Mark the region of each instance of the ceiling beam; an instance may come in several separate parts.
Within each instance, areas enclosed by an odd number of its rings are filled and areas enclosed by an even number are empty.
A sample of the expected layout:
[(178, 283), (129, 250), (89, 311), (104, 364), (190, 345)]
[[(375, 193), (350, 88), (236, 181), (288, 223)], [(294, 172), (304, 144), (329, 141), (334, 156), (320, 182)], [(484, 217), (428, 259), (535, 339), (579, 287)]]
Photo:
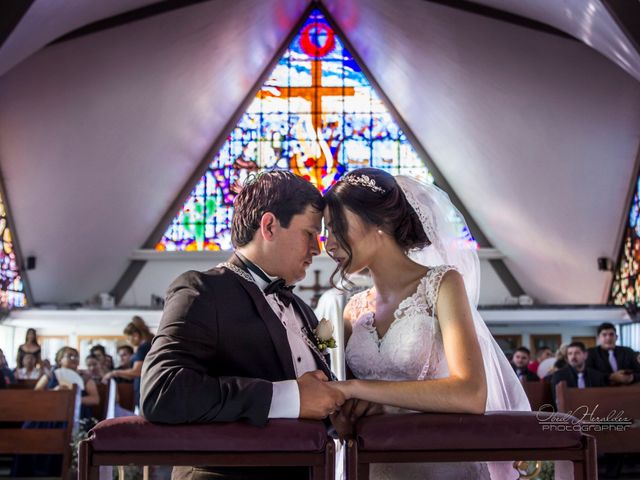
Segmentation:
[(640, 55), (640, 0), (600, 0), (611, 16)]
[(49, 43), (49, 45), (65, 42), (74, 39), (127, 24), (145, 19), (196, 4), (212, 0), (166, 0), (149, 5), (96, 21), (69, 32)]
[(32, 5), (34, 0), (2, 0), (0, 3), (0, 49)]
[[(548, 24), (522, 16), (484, 5), (479, 4), (469, 0), (422, 0), (429, 3), (433, 3), (442, 5), (467, 12), (525, 28), (542, 32), (568, 39), (576, 41), (580, 40), (569, 34)], [(631, 0), (621, 0), (625, 2)]]

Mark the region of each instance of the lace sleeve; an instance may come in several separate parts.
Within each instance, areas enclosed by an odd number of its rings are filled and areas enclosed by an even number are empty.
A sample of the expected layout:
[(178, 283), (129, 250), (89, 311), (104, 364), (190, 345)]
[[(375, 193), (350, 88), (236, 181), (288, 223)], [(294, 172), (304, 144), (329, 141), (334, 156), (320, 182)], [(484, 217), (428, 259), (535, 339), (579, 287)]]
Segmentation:
[(427, 305), (434, 316), (438, 316), (436, 309), (440, 286), (443, 278), (446, 273), (452, 270), (458, 272), (459, 272), (455, 266), (449, 265), (442, 265), (431, 268), (426, 285), (426, 293)]

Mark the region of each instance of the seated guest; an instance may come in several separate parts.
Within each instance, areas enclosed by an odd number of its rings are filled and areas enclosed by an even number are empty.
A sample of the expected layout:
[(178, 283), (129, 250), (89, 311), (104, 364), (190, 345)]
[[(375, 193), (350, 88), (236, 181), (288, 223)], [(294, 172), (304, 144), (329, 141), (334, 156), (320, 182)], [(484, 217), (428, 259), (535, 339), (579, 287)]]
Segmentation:
[(36, 366), (37, 359), (35, 355), (31, 353), (27, 353), (22, 356), (22, 367), (15, 370), (15, 378), (19, 380), (38, 380), (42, 375), (41, 369)]
[(40, 366), (41, 374), (46, 376), (50, 378), (53, 374), (53, 368), (49, 360), (48, 359), (44, 359), (41, 364)]
[(86, 369), (79, 372), (85, 381), (87, 381), (90, 379), (97, 383), (101, 382), (103, 375), (103, 368), (99, 361), (98, 357), (90, 353), (85, 359), (85, 363)]
[(525, 347), (521, 346), (516, 349), (513, 354), (511, 362), (515, 372), (518, 377), (522, 381), (539, 381), (539, 377), (533, 372), (529, 371), (528, 366), (530, 358), (530, 351)]
[[(119, 366), (114, 370), (127, 370), (133, 367), (132, 359), (134, 354), (133, 348), (129, 345), (122, 345), (117, 348), (117, 353), (119, 360)], [(134, 379), (130, 379), (121, 377), (115, 377), (115, 381), (118, 383), (132, 383)]]
[(14, 384), (16, 381), (13, 370), (9, 368), (7, 363), (6, 358), (2, 350), (0, 348), (0, 374), (4, 379), (6, 385)]
[(549, 358), (553, 357), (553, 353), (550, 347), (546, 346), (543, 346), (536, 351), (536, 359), (530, 362), (527, 368), (532, 372), (536, 374), (539, 366), (541, 362)]
[(600, 387), (606, 386), (609, 384), (607, 375), (586, 366), (587, 356), (587, 350), (585, 346), (582, 342), (573, 342), (568, 346), (567, 353), (567, 357), (568, 365), (560, 369), (553, 374), (551, 382), (552, 384), (552, 392), (555, 396), (555, 388), (558, 383), (565, 381), (568, 387), (573, 388)]
[[(56, 354), (55, 360), (56, 364), (53, 374), (50, 378), (45, 375), (41, 377), (35, 387), (35, 390), (58, 390), (64, 388), (70, 388), (72, 383), (77, 383), (81, 392), (81, 418), (90, 418), (92, 412), (90, 407), (99, 405), (100, 401), (99, 394), (95, 382), (90, 379), (84, 381), (77, 372), (79, 361), (79, 354), (76, 349), (69, 347), (62, 347)], [(79, 378), (79, 381), (74, 381), (73, 378)]]
[(114, 366), (113, 358), (109, 355), (107, 355), (106, 351), (103, 345), (97, 344), (92, 346), (90, 350), (90, 354), (94, 355), (98, 360), (102, 368), (102, 371), (105, 373), (113, 370)]
[(586, 362), (586, 366), (599, 371), (608, 376), (609, 383), (613, 385), (626, 385), (640, 381), (640, 365), (634, 351), (629, 347), (616, 346), (618, 336), (614, 325), (610, 323), (603, 323), (598, 328), (598, 346), (588, 350), (588, 357)]

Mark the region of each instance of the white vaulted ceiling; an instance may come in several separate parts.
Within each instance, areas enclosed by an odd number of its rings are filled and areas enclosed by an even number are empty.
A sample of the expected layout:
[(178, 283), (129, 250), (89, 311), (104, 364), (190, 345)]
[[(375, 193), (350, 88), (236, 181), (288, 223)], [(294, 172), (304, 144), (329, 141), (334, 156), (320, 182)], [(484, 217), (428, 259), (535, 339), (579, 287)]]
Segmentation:
[[(602, 303), (611, 275), (597, 271), (596, 257), (615, 257), (640, 141), (640, 57), (599, 2), (545, 0), (532, 3), (515, 0), (476, 1), (559, 28), (579, 41), (442, 4), (423, 0), (323, 0), (326, 6), (374, 77), (494, 247), (505, 255), (505, 263), (525, 291), (541, 303)], [(88, 23), (149, 4), (145, 1), (91, 2), (50, 2), (36, 0), (0, 50), (0, 166), (22, 254), (38, 256), (37, 269), (27, 272), (35, 303), (83, 302), (98, 292), (111, 290), (126, 269), (132, 252), (145, 242), (245, 97), (308, 5), (308, 0), (210, 0), (43, 47), (54, 39)]]

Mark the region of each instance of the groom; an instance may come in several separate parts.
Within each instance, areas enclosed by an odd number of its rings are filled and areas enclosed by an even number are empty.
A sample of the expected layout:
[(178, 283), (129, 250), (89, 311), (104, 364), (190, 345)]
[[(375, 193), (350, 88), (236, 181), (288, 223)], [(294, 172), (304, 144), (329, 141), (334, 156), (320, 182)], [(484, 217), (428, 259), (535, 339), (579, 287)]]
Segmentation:
[[(344, 401), (343, 395), (328, 382), (332, 375), (326, 360), (315, 345), (313, 333), (317, 320), (311, 309), (292, 293), (290, 285), (303, 279), (313, 257), (320, 253), (317, 237), (320, 231), (324, 203), (319, 191), (307, 181), (286, 171), (272, 171), (248, 180), (234, 202), (234, 215), (232, 219), (232, 242), (236, 250), (229, 260), (206, 272), (189, 271), (178, 277), (169, 288), (160, 325), (142, 369), (141, 411), (149, 421), (175, 424), (244, 421), (257, 425), (265, 425), (269, 418), (298, 418), (321, 419), (338, 409)], [(202, 469), (182, 467), (174, 468), (173, 479), (240, 478), (291, 478), (304, 472), (239, 469)]]

